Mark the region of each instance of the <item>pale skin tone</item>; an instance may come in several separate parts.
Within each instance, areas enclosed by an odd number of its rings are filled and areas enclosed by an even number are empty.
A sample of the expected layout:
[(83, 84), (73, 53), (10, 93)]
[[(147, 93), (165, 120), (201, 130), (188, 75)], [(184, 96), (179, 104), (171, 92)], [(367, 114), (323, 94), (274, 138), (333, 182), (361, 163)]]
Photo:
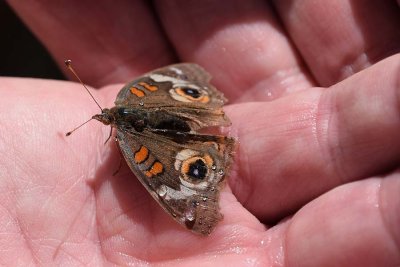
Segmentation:
[(400, 160), (400, 75), (399, 36), (400, 14), (396, 1), (278, 1), (274, 3), (253, 0), (247, 1), (209, 1), (205, 5), (197, 1), (156, 1), (152, 7), (141, 1), (108, 1), (86, 2), (10, 1), (12, 6), (47, 47), (61, 67), (64, 59), (72, 59), (81, 77), (92, 89), (102, 107), (111, 107), (122, 84), (151, 69), (176, 62), (197, 62), (213, 75), (213, 82), (231, 101), (225, 109), (233, 123), (230, 133), (240, 141), (229, 183), (221, 195), (220, 204), (224, 219), (210, 236), (205, 238), (192, 234), (174, 222), (147, 193), (124, 163), (117, 176), (111, 176), (118, 165), (119, 153), (113, 141), (103, 145), (110, 129), (94, 121), (67, 138), (63, 134), (99, 111), (80, 84), (72, 82), (11, 78), (1, 78), (0, 118), (2, 127), (0, 139), (1, 154), (0, 185), (0, 265), (90, 265), (235, 266), (398, 266), (400, 262), (400, 175), (398, 171)]

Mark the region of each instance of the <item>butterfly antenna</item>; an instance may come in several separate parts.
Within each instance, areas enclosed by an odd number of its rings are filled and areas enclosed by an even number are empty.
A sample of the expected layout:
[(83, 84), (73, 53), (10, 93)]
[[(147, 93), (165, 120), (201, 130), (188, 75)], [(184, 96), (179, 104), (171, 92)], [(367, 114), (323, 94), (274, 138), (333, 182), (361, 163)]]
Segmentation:
[(92, 120), (94, 118), (90, 118), (90, 119), (78, 126), (71, 131), (67, 132), (66, 135), (67, 136), (69, 136), (75, 131), (84, 125)]
[[(92, 94), (88, 89), (84, 83), (82, 81), (75, 71), (72, 66), (72, 61), (70, 60), (65, 60), (65, 62), (64, 62), (66, 66), (74, 75), (80, 82), (86, 90), (97, 105), (100, 109), (102, 111), (103, 111), (102, 107), (101, 107)], [(72, 131), (68, 133), (72, 133), (75, 129)], [(84, 125), (86, 123), (85, 121)], [(81, 126), (77, 127), (78, 128)]]

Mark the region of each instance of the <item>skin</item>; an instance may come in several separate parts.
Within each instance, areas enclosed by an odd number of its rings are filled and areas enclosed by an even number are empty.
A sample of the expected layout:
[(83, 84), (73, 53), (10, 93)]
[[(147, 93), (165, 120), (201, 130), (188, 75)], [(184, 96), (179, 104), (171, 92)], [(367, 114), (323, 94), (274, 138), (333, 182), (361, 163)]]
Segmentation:
[(122, 84), (151, 69), (176, 62), (197, 62), (213, 75), (213, 83), (231, 100), (225, 109), (233, 123), (230, 132), (240, 142), (228, 185), (221, 194), (220, 206), (225, 218), (208, 238), (194, 235), (175, 223), (157, 204), (134, 177), (125, 164), (116, 176), (112, 176), (119, 163), (119, 153), (113, 141), (103, 145), (110, 129), (93, 121), (66, 139), (64, 134), (99, 111), (80, 84), (75, 82), (13, 78), (1, 78), (0, 123), (0, 146), (2, 150), (0, 161), (0, 265), (62, 265), (243, 266), (400, 266), (400, 173), (400, 60), (399, 7), (396, 1), (327, 1), (323, 0), (263, 1), (205, 1), (157, 1), (151, 6), (142, 1), (97, 1), (95, 6), (91, 1), (12, 1), (8, 2), (46, 46), (60, 66), (66, 58), (73, 60), (77, 71), (103, 107), (111, 107)]

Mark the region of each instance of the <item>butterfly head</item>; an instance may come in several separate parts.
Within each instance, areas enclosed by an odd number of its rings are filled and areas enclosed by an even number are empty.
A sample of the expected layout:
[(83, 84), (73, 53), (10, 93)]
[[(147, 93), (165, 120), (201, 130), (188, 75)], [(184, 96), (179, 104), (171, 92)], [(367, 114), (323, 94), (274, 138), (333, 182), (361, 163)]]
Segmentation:
[(104, 108), (103, 110), (102, 108), (102, 113), (100, 114), (96, 114), (91, 118), (99, 121), (106, 125), (108, 125), (112, 124), (115, 120), (115, 118), (112, 112), (108, 108)]

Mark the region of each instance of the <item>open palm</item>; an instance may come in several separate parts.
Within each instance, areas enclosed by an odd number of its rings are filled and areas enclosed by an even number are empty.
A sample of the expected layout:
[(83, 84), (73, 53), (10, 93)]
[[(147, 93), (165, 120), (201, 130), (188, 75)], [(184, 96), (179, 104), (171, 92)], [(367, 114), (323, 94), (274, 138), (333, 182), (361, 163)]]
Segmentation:
[(151, 6), (145, 1), (96, 1), (74, 2), (38, 1), (28, 4), (17, 0), (9, 2), (42, 41), (60, 64), (66, 59), (72, 59), (82, 79), (95, 88), (94, 95), (103, 107), (111, 107), (122, 84), (149, 70), (179, 61), (196, 62), (213, 74), (213, 84), (226, 94), (231, 103), (225, 109), (233, 123), (230, 133), (240, 141), (229, 183), (222, 193), (220, 204), (224, 219), (209, 237), (197, 236), (178, 225), (160, 208), (124, 164), (117, 176), (111, 176), (118, 166), (119, 153), (113, 141), (103, 145), (110, 129), (94, 121), (67, 138), (63, 134), (97, 113), (98, 109), (78, 83), (31, 79), (1, 78), (0, 120), (2, 127), (0, 138), (1, 155), (0, 184), (0, 263), (6, 265), (109, 265), (234, 266), (395, 266), (400, 264), (400, 175), (397, 170), (400, 162), (400, 55), (394, 55), (399, 49), (399, 9), (394, 1), (367, 2), (353, 1), (278, 1), (274, 4), (263, 1), (156, 1)]

